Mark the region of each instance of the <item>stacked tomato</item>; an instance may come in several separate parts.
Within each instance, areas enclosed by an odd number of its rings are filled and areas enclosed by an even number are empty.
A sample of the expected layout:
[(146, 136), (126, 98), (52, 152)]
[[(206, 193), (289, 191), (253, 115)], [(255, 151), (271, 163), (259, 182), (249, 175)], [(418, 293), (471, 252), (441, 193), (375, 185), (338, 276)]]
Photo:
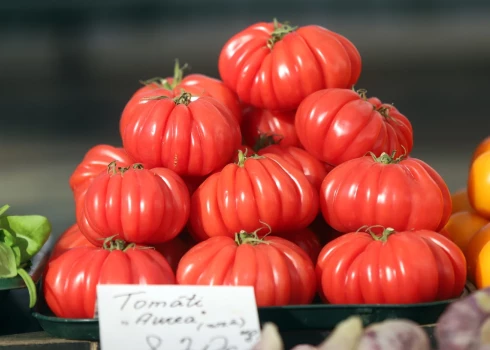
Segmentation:
[(69, 180), (75, 198), (77, 222), (64, 233), (56, 245), (45, 275), (44, 292), (48, 305), (60, 317), (93, 317), (96, 303), (96, 284), (107, 283), (212, 285), (253, 285), (258, 306), (309, 304), (318, 295), (327, 303), (414, 303), (453, 298), (461, 295), (466, 279), (466, 263), (462, 251), (439, 231), (445, 226), (451, 213), (451, 198), (447, 186), (437, 172), (424, 162), (409, 156), (413, 146), (413, 131), (409, 120), (393, 106), (353, 88), (361, 73), (361, 58), (355, 46), (345, 37), (319, 26), (295, 27), (275, 21), (254, 24), (230, 38), (221, 51), (218, 63), (221, 80), (198, 74), (185, 75), (177, 61), (173, 77), (152, 79), (134, 93), (123, 110), (119, 126), (123, 148), (100, 144), (90, 149)]
[(452, 196), (453, 206), (453, 212), (444, 230), (445, 235), (458, 245), (465, 254), (467, 260), (468, 270), (468, 279), (476, 284), (479, 289), (485, 288), (490, 286), (490, 175), (490, 137), (487, 137), (476, 146), (470, 161), (470, 168), (468, 173), (467, 188), (456, 191)]

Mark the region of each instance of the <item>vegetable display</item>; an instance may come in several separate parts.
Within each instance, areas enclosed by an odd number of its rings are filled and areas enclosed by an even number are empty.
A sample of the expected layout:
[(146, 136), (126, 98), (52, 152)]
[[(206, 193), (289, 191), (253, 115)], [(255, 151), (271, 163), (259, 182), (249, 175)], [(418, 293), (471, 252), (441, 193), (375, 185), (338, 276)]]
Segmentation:
[[(465, 189), (452, 194), (441, 176), (429, 164), (412, 156), (415, 135), (409, 117), (391, 103), (384, 103), (355, 86), (361, 74), (361, 56), (354, 44), (337, 32), (315, 25), (297, 27), (277, 21), (252, 24), (223, 43), (217, 64), (219, 78), (193, 72), (185, 76), (187, 65), (175, 62), (174, 72), (157, 72), (164, 76), (142, 81), (122, 107), (118, 125), (122, 146), (101, 144), (90, 147), (67, 181), (73, 194), (76, 222), (59, 237), (47, 264), (42, 285), (46, 303), (57, 318), (91, 318), (96, 316), (96, 284), (167, 284), (253, 286), (259, 307), (312, 304), (365, 305), (409, 304), (452, 300), (461, 297), (467, 278), (482, 289), (490, 285), (490, 140), (486, 139), (475, 148)], [(426, 334), (411, 321), (391, 320), (364, 328), (360, 319), (354, 317), (339, 325), (328, 340), (319, 345), (301, 345), (297, 349), (359, 349), (424, 350), (430, 347)], [(0, 212), (0, 278), (24, 277), (31, 293), (31, 307), (35, 302), (35, 287), (25, 275), (29, 259), (44, 245), (51, 227), (45, 218), (5, 216), (6, 206)], [(283, 349), (283, 344), (274, 325), (265, 325), (263, 338), (255, 349)], [(486, 306), (481, 306), (475, 322), (485, 328)], [(447, 320), (441, 325), (440, 336), (451, 328)], [(478, 349), (451, 346), (455, 332), (445, 349)]]

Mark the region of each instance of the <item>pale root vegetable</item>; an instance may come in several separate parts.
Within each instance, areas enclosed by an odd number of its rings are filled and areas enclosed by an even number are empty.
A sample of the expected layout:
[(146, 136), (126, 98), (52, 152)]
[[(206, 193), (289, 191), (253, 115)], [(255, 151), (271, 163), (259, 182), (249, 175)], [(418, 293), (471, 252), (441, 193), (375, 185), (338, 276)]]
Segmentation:
[(262, 328), (260, 339), (258, 343), (254, 346), (252, 350), (284, 350), (284, 345), (280, 334), (276, 325), (272, 323), (265, 323)]
[(486, 350), (490, 349), (490, 288), (486, 288), (475, 292), (466, 298), (451, 303), (439, 319), (436, 327), (435, 334), (438, 344), (440, 350)]
[[(419, 325), (409, 320), (396, 319), (392, 320), (387, 320), (383, 322), (374, 324), (367, 327), (362, 337), (356, 350), (430, 350), (431, 348), (429, 337)], [(440, 348), (445, 350), (447, 348)]]
[[(351, 316), (337, 325), (332, 332), (329, 337), (316, 348), (316, 350), (358, 350), (358, 345), (363, 333), (363, 326), (362, 319), (358, 316)], [(294, 350), (300, 350), (299, 348)]]

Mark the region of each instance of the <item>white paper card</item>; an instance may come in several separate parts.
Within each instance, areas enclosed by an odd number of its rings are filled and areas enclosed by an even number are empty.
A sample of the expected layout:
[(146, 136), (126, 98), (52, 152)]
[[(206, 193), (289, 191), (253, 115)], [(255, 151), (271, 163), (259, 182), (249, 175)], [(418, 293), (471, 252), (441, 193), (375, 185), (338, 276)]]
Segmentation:
[(101, 350), (119, 350), (124, 349), (149, 350), (251, 350), (260, 338), (260, 325), (253, 287), (217, 286), (150, 285), (149, 285), (98, 285), (97, 292)]

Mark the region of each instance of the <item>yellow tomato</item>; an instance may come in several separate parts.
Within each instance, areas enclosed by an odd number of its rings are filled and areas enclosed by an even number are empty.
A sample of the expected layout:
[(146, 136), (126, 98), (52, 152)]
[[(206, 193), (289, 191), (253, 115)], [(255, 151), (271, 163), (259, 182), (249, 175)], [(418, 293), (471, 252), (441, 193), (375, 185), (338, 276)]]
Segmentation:
[(481, 217), (475, 213), (466, 211), (463, 211), (452, 214), (448, 222), (444, 228), (447, 232), (446, 236), (451, 240), (464, 252), (471, 238), (484, 226), (490, 222), (486, 219)]
[(461, 189), (451, 194), (452, 202), (452, 213), (454, 213), (464, 211), (473, 211), (473, 209), (470, 204), (469, 202), (468, 195), (466, 189)]
[(476, 266), (475, 277), (475, 284), (478, 289), (482, 289), (490, 286), (490, 241), (484, 245), (478, 257), (478, 261)]
[(467, 262), (468, 274), (468, 279), (473, 282), (475, 282), (476, 271), (476, 267), (478, 263), (479, 255), (483, 248), (490, 240), (490, 224), (487, 224), (480, 229), (480, 230), (476, 232), (470, 240), (466, 248), (465, 254)]
[(490, 218), (490, 151), (487, 151), (476, 158), (474, 162), (471, 165), (468, 180), (467, 192), (468, 192), (469, 203), (477, 213), (486, 218)]
[(480, 143), (475, 150), (472, 156), (472, 162), (482, 154), (488, 151), (490, 151), (490, 136), (489, 136), (486, 138), (481, 142)]

